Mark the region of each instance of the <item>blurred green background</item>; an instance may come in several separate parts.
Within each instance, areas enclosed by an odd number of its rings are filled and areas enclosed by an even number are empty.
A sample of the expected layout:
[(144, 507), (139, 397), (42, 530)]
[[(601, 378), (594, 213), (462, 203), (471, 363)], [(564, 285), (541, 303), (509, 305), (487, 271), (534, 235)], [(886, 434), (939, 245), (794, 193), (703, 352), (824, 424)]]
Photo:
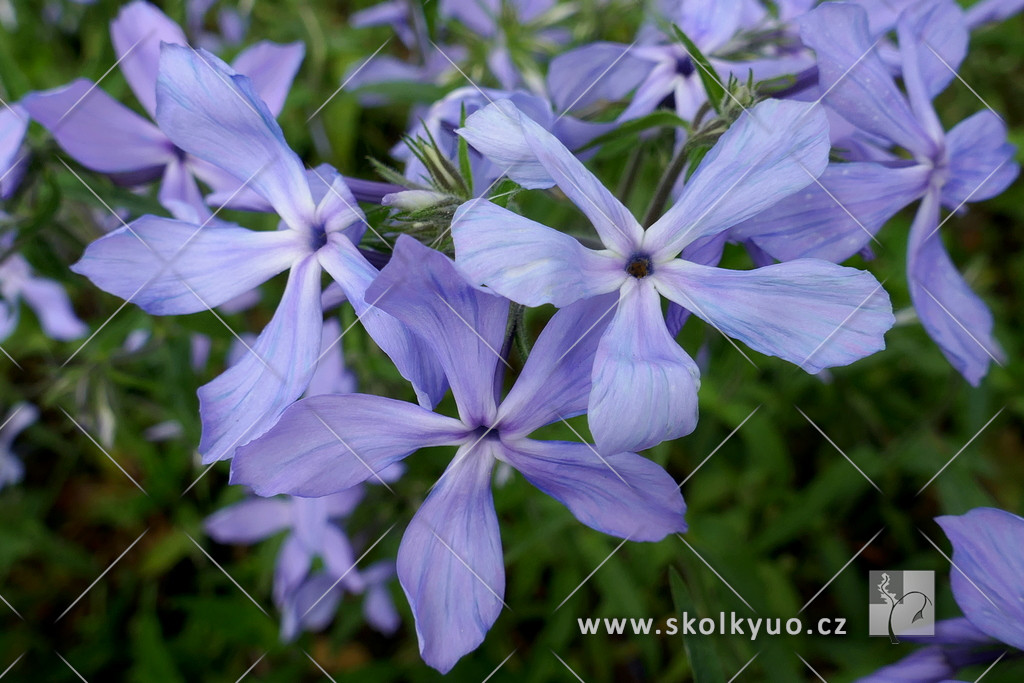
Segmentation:
[[(790, 618), (826, 585), (800, 616), (847, 618), (847, 637), (707, 638), (702, 642), (726, 682), (756, 655), (737, 681), (817, 681), (802, 658), (830, 683), (853, 680), (914, 650), (867, 636), (868, 572), (875, 569), (934, 569), (940, 618), (958, 614), (948, 583), (949, 563), (928, 539), (948, 553), (950, 547), (932, 517), (989, 505), (1024, 513), (1024, 369), (1018, 360), (1024, 350), (1024, 191), (1019, 180), (1003, 195), (949, 221), (943, 233), (956, 262), (993, 311), (1008, 360), (974, 390), (955, 373), (911, 316), (890, 332), (886, 351), (824, 377), (808, 376), (787, 363), (748, 351), (755, 368), (714, 331), (690, 323), (680, 336), (687, 350), (703, 359), (700, 425), (692, 435), (649, 452), (683, 485), (691, 528), (685, 539), (625, 545), (578, 524), (565, 509), (517, 476), (494, 489), (506, 558), (508, 605), (482, 646), (459, 663), (447, 679), (481, 681), (496, 669), (492, 681), (607, 681), (686, 681), (691, 670), (681, 636), (580, 635), (577, 617), (673, 617), (669, 567), (681, 573), (694, 613)], [(0, 413), (22, 399), (39, 405), (43, 416), (15, 444), (27, 470), (25, 482), (0, 492), (0, 594), (20, 615), (0, 604), (0, 673), (19, 657), (4, 681), (77, 681), (62, 656), (89, 682), (320, 681), (328, 674), (338, 681), (429, 681), (443, 678), (420, 662), (410, 613), (397, 584), (392, 589), (405, 623), (394, 637), (383, 637), (362, 624), (359, 600), (346, 599), (330, 629), (284, 646), (269, 596), (278, 539), (250, 548), (218, 546), (203, 535), (202, 519), (244, 493), (229, 486), (224, 462), (204, 475), (195, 454), (199, 431), (195, 390), (220, 372), (232, 336), (210, 312), (163, 320), (101, 292), (66, 268), (98, 234), (105, 210), (57, 159), (58, 149), (36, 124), (29, 133), (34, 159), (22, 192), (5, 206), (24, 253), (38, 272), (66, 284), (76, 311), (97, 335), (87, 344), (51, 342), (28, 311), (4, 346), (22, 368), (0, 358)], [(349, 13), (370, 3), (289, 0), (252, 3), (247, 44), (263, 39), (306, 42), (306, 58), (280, 120), (290, 143), (308, 164), (328, 162), (350, 176), (374, 178), (366, 156), (386, 159), (409, 117), (409, 103), (362, 110), (352, 94), (341, 91), (309, 124), (305, 122), (345, 74), (391, 34), (387, 28), (356, 30), (346, 25)], [(115, 61), (107, 28), (121, 3), (21, 2), (13, 2), (18, 27), (0, 28), (0, 93), (7, 102), (79, 77), (100, 78)], [(1024, 144), (1023, 20), (976, 32), (961, 74), (1011, 126), (1013, 142)], [(371, 540), (398, 523), (365, 561), (394, 557), (406, 522), (451, 455), (441, 449), (418, 452), (393, 496), (375, 489), (349, 526)], [(411, 393), (373, 344), (358, 332), (345, 338), (345, 350), (364, 390), (407, 399)], [(882, 231), (876, 259), (862, 264), (884, 281), (898, 312), (910, 307), (903, 275), (907, 213)], [(637, 8), (620, 6), (577, 23), (581, 37), (631, 41)], [(72, 164), (101, 197), (136, 214), (160, 210), (151, 196), (138, 197)], [(955, 123), (983, 106), (964, 85), (955, 81), (936, 103), (944, 122)], [(632, 207), (639, 214), (667, 158), (665, 138), (653, 138)], [(200, 374), (189, 369), (190, 335), (196, 331), (213, 338), (213, 362)], [(273, 313), (269, 295), (263, 305), (225, 319), (235, 331), (257, 332)], [(1024, 681), (1024, 665), (1003, 660), (985, 681)], [(138, 107), (116, 69), (101, 84), (115, 99)], [(157, 443), (143, 437), (144, 430), (171, 421), (181, 424), (180, 435)], [(146, 490), (142, 493), (62, 411), (75, 418)], [(624, 165), (615, 159), (600, 162), (599, 172), (614, 188)], [(143, 348), (129, 352), (122, 347), (129, 332), (151, 333)], [(726, 264), (750, 267), (740, 248), (729, 247)], [(270, 219), (229, 215), (251, 227), (272, 227)], [(555, 207), (552, 221), (582, 222), (578, 215)], [(961, 448), (963, 452), (918, 496), (917, 491)], [(879, 486), (878, 492), (837, 451), (838, 447)], [(174, 1), (162, 7), (180, 22), (185, 7)], [(549, 312), (541, 309), (529, 317), (535, 333)], [(271, 613), (265, 617), (228, 575)], [(551, 428), (555, 438), (573, 438), (566, 428)], [(397, 40), (384, 49), (403, 55)]]

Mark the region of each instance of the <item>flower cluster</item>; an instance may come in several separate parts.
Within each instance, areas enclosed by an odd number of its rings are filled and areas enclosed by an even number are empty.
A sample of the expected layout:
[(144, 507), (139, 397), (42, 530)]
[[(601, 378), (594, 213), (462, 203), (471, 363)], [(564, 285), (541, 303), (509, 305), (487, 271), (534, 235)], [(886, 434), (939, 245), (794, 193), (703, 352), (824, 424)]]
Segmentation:
[[(676, 338), (693, 316), (734, 342), (815, 375), (883, 350), (896, 319), (884, 286), (863, 264), (872, 242), (902, 208), (916, 206), (907, 239), (906, 280), (917, 318), (953, 368), (978, 385), (1001, 354), (990, 311), (959, 272), (941, 241), (968, 204), (1000, 194), (1018, 175), (1000, 117), (987, 109), (946, 128), (931, 103), (957, 76), (971, 29), (1019, 10), (1012, 1), (986, 0), (966, 12), (951, 0), (821, 3), (812, 0), (652, 2), (632, 43), (580, 43), (572, 8), (553, 0), (440, 0), (427, 22), (422, 3), (392, 0), (352, 16), (353, 26), (393, 26), (410, 59), (379, 55), (358, 65), (344, 79), (366, 106), (389, 104), (402, 98), (403, 83), (435, 94), (414, 111), (408, 133), (391, 151), (401, 170), (377, 163), (384, 181), (347, 177), (325, 164), (310, 166), (291, 147), (277, 119), (305, 55), (303, 45), (257, 42), (229, 62), (191, 44), (186, 31), (144, 0), (130, 2), (109, 28), (119, 67), (146, 117), (84, 79), (28, 96), (0, 114), (0, 190), (16, 197), (29, 117), (83, 167), (139, 192), (154, 184), (162, 213), (125, 216), (121, 224), (91, 242), (71, 269), (98, 287), (157, 316), (185, 315), (258, 299), (261, 285), (279, 274), (287, 275), (275, 313), (224, 372), (199, 389), (203, 463), (231, 460), (231, 481), (269, 499), (251, 498), (220, 511), (205, 526), (218, 542), (250, 543), (287, 530), (273, 583), (284, 638), (324, 626), (344, 593), (365, 594), (367, 620), (386, 633), (399, 623), (385, 585), (396, 574), (414, 615), (423, 660), (444, 673), (482, 642), (504, 606), (505, 567), (491, 488), (496, 468), (508, 468), (565, 506), (583, 525), (629, 541), (655, 541), (687, 530), (684, 500), (677, 481), (641, 451), (694, 432), (701, 381), (714, 381)], [(395, 562), (357, 568), (355, 545), (339, 526), (370, 490), (389, 487), (404, 460), (422, 448), (449, 447), (450, 460), (407, 526)], [(46, 332), (59, 340), (84, 333), (61, 290), (34, 276), (16, 253), (0, 259), (0, 339), (21, 298), (37, 309)], [(399, 397), (356, 392), (341, 358), (337, 307), (348, 306), (412, 391)], [(961, 585), (957, 595), (974, 629), (1019, 647), (1020, 636), (989, 625), (989, 614)], [(1002, 533), (981, 513), (942, 521), (957, 544), (974, 535), (965, 524)], [(635, 206), (633, 175), (655, 168), (657, 186), (642, 215)], [(553, 423), (593, 436), (554, 441), (540, 430)], [(272, 214), (278, 229), (247, 227), (246, 216)], [(241, 37), (218, 41), (193, 28), (192, 41), (216, 49)], [(565, 209), (555, 217), (532, 209), (538, 196)], [(747, 252), (749, 268), (722, 267)], [(621, 182), (606, 186), (611, 159)]]

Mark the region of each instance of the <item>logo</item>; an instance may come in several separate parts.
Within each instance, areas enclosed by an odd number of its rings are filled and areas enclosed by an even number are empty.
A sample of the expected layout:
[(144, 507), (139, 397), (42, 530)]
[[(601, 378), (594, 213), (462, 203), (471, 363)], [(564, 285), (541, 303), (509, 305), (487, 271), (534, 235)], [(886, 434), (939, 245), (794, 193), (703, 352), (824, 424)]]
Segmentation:
[(900, 642), (897, 636), (933, 636), (935, 620), (934, 599), (934, 571), (871, 571), (869, 578), (869, 635), (874, 636), (888, 636), (894, 645)]

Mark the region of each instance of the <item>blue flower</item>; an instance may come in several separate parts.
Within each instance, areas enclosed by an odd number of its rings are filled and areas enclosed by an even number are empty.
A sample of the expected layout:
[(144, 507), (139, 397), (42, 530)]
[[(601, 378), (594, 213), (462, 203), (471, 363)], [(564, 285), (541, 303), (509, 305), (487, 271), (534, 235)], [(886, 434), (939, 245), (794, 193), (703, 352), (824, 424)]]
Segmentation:
[[(195, 179), (199, 178), (216, 190), (224, 190), (230, 195), (240, 183), (231, 173), (181, 150), (159, 128), (112, 98), (88, 79), (78, 79), (68, 85), (49, 91), (28, 94), (22, 102), (32, 117), (50, 131), (59, 145), (76, 160), (89, 169), (108, 174), (123, 184), (135, 185), (161, 178), (160, 202), (176, 215), (185, 206), (199, 212), (204, 218), (209, 215)], [(157, 110), (157, 83), (161, 44), (188, 45), (182, 29), (154, 6), (141, 0), (136, 0), (123, 8), (109, 27), (119, 66), (135, 96), (149, 115), (155, 118)], [(234, 61), (234, 69), (251, 77), (254, 90), (272, 113), (279, 113), (304, 55), (304, 46), (300, 43), (284, 45), (263, 41), (242, 52)]]
[(603, 453), (643, 449), (693, 431), (697, 421), (698, 367), (669, 334), (661, 310), (662, 295), (760, 352), (786, 359), (812, 372), (854, 361), (884, 347), (883, 333), (894, 323), (888, 296), (871, 274), (815, 259), (803, 259), (746, 271), (725, 270), (678, 258), (685, 247), (730, 228), (807, 185), (825, 167), (829, 145), (824, 110), (804, 103), (767, 100), (741, 116), (699, 164), (675, 205), (646, 231), (629, 212), (564, 146), (506, 100), (475, 114), (460, 133), (486, 156), (504, 161), (512, 179), (531, 188), (557, 186), (586, 215), (600, 236), (603, 248), (589, 249), (575, 239), (486, 201), (469, 201), (457, 210), (452, 226), (458, 266), (474, 281), (529, 307), (549, 303), (559, 307), (614, 292), (619, 296), (615, 314), (598, 344), (587, 413), (596, 443)]
[(305, 171), (264, 102), (256, 95), (252, 82), (209, 53), (176, 45), (164, 44), (157, 88), (157, 117), (163, 131), (182, 150), (235, 176), (277, 211), (284, 228), (268, 232), (145, 216), (93, 243), (73, 269), (104, 290), (133, 302), (148, 312), (162, 315), (200, 312), (235, 298), (283, 271), (290, 273), (283, 297), (273, 317), (245, 357), (199, 391), (203, 433), (199, 449), (206, 462), (230, 458), (235, 448), (267, 430), (285, 408), (305, 392), (318, 361), (322, 330), (321, 273), (329, 272), (353, 305), (364, 327), (416, 388), (421, 402), (432, 406), (444, 391), (443, 378), (427, 350), (407, 333), (398, 322), (364, 300), (364, 292), (378, 272), (355, 246), (368, 224), (342, 177), (330, 169)]
[(509, 300), (467, 285), (448, 258), (402, 235), (391, 260), (367, 293), (380, 307), (410, 327), (435, 349), (454, 393), (459, 418), (446, 417), (406, 402), (360, 394), (306, 398), (288, 409), (270, 433), (240, 449), (232, 465), (232, 481), (252, 486), (258, 494), (327, 495), (380, 476), (380, 472), (421, 447), (456, 445), (459, 450), (407, 528), (398, 553), (398, 576), (414, 612), (422, 655), (427, 663), (444, 672), (480, 643), (503, 607), (504, 571), (498, 525), (491, 495), (492, 471), (497, 463), (508, 463), (534, 485), (566, 505), (580, 521), (600, 531), (636, 541), (653, 541), (686, 529), (684, 501), (675, 482), (660, 466), (631, 452), (602, 456), (588, 444), (534, 440), (528, 436), (540, 427), (584, 411), (589, 391), (589, 366), (607, 319), (602, 316), (610, 297), (599, 297), (559, 311), (541, 333), (520, 375), (503, 401), (499, 400), (503, 360), (500, 355), (509, 307)]
[[(949, 84), (966, 52), (967, 34), (962, 11), (952, 2), (919, 3), (900, 14), (896, 24), (903, 78), (908, 94), (901, 93), (874, 46), (868, 14), (859, 6), (843, 3), (827, 3), (802, 18), (802, 38), (817, 54), (820, 85), (826, 92), (825, 102), (857, 129), (851, 136), (877, 158), (888, 159), (897, 170), (859, 187), (862, 198), (887, 183), (874, 206), (885, 216), (918, 199), (922, 199), (910, 232), (907, 254), (907, 277), (914, 306), (923, 325), (956, 370), (975, 386), (987, 372), (990, 361), (1003, 355), (992, 334), (993, 323), (990, 311), (959, 274), (946, 251), (939, 232), (941, 206), (957, 211), (966, 203), (990, 198), (1002, 192), (1018, 174), (1019, 167), (1013, 160), (1015, 148), (1006, 141), (1006, 127), (995, 113), (987, 110), (975, 114), (945, 133), (930, 101)], [(906, 150), (914, 161), (910, 164), (882, 148), (893, 146)], [(863, 243), (870, 237), (844, 219), (839, 221)], [(832, 189), (856, 188), (855, 177)], [(844, 209), (832, 202), (827, 215), (845, 213)], [(800, 241), (791, 245), (816, 249), (813, 242)], [(946, 56), (929, 47), (934, 41)]]

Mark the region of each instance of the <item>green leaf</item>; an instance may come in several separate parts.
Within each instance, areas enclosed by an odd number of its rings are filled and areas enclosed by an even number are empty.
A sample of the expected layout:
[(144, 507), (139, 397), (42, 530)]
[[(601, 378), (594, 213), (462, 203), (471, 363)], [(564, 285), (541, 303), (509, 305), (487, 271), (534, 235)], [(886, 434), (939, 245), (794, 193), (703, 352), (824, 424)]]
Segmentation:
[[(698, 634), (687, 634), (682, 636), (685, 650), (689, 661), (695, 683), (723, 683), (724, 679), (717, 662), (717, 658), (712, 642), (705, 636)], [(669, 580), (671, 592), (676, 611), (681, 622), (685, 614), (696, 615), (696, 609), (691, 599), (683, 580), (675, 567), (669, 567)]]
[[(474, 196), (473, 193), (473, 177), (468, 148), (468, 141), (460, 135), (458, 137), (458, 157), (461, 174), (468, 187), (470, 197)], [(461, 107), (460, 120), (460, 127), (465, 127), (466, 123), (466, 108), (464, 102)]]
[(721, 81), (707, 59), (685, 33), (678, 26), (673, 25), (673, 30), (676, 36), (683, 45), (696, 67), (710, 103), (717, 113), (722, 114), (722, 106), (726, 93)]

